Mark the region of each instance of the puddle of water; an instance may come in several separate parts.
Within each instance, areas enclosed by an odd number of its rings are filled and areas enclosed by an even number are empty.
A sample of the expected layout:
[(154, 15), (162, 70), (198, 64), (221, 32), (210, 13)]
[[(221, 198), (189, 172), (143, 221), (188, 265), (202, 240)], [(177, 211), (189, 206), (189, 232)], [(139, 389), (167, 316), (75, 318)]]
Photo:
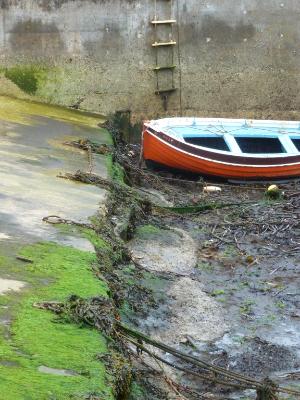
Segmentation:
[(61, 369), (50, 368), (46, 366), (39, 366), (38, 369), (38, 371), (44, 373), (52, 375), (67, 376), (78, 376), (79, 374), (74, 371), (71, 370)]
[(285, 346), (294, 347), (300, 358), (300, 351), (299, 347), (300, 339), (300, 330), (298, 329), (290, 323), (282, 322), (273, 327), (272, 331), (268, 330), (261, 330), (260, 336), (265, 339), (270, 341), (275, 344)]
[(2, 360), (4, 361), (0, 361), (0, 365), (7, 367), (19, 367), (19, 364), (17, 362), (6, 360)]

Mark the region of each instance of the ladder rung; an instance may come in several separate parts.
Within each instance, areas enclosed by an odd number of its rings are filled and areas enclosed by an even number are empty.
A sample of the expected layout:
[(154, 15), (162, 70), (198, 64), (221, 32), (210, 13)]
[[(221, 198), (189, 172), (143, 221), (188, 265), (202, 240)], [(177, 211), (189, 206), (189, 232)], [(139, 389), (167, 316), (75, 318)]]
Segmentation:
[(157, 90), (156, 89), (155, 94), (160, 95), (158, 94), (163, 94), (173, 92), (177, 90), (177, 88), (169, 88), (171, 89), (167, 89)]
[(175, 69), (176, 67), (176, 65), (170, 65), (168, 66), (157, 66), (153, 68), (154, 71), (158, 71), (171, 69)]
[(176, 23), (176, 20), (171, 19), (169, 20), (154, 20), (150, 22), (153, 24), (172, 24)]
[(156, 42), (152, 44), (152, 47), (169, 46), (171, 46), (176, 45), (176, 41), (172, 41), (168, 42)]

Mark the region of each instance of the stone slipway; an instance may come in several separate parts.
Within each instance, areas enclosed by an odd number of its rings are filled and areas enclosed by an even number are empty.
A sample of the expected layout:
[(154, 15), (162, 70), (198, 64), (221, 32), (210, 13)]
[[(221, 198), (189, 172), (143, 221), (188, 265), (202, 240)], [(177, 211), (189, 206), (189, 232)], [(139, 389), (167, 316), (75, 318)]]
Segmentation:
[[(97, 261), (91, 243), (83, 234), (71, 229), (59, 229), (43, 222), (42, 218), (48, 215), (55, 215), (85, 223), (98, 209), (105, 198), (105, 191), (93, 186), (88, 186), (57, 178), (58, 173), (73, 172), (79, 169), (85, 170), (89, 168), (86, 153), (63, 145), (64, 141), (85, 138), (103, 143), (111, 143), (108, 133), (97, 126), (101, 118), (67, 110), (0, 96), (0, 232), (0, 397), (6, 400), (22, 400), (26, 398), (37, 400), (54, 398), (63, 400), (72, 397), (82, 399), (91, 392), (108, 399), (112, 399), (112, 392), (106, 382), (106, 372), (103, 364), (96, 360), (96, 355), (106, 351), (105, 341), (101, 335), (88, 329), (81, 329), (71, 324), (53, 323), (53, 315), (46, 311), (37, 309), (32, 306), (36, 301), (51, 300), (64, 300), (72, 293), (85, 297), (107, 295), (107, 286), (100, 280), (95, 278), (91, 270), (91, 264)], [(93, 162), (94, 172), (106, 177), (106, 159), (100, 155)]]

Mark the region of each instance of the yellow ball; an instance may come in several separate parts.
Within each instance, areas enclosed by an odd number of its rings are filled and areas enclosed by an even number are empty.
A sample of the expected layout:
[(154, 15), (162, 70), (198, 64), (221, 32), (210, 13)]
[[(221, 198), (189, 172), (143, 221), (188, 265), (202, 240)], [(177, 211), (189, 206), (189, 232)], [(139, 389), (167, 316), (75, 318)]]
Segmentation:
[(279, 189), (277, 185), (273, 184), (269, 186), (267, 190), (269, 192), (275, 192), (279, 191)]

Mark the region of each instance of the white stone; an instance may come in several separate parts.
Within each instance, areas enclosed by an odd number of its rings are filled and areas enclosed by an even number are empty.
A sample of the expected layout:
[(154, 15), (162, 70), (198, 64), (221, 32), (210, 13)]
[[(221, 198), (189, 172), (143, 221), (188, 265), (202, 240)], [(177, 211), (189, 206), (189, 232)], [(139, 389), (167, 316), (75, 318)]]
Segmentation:
[(1, 295), (9, 291), (18, 291), (22, 289), (25, 285), (25, 283), (21, 281), (6, 279), (0, 278), (0, 295)]

